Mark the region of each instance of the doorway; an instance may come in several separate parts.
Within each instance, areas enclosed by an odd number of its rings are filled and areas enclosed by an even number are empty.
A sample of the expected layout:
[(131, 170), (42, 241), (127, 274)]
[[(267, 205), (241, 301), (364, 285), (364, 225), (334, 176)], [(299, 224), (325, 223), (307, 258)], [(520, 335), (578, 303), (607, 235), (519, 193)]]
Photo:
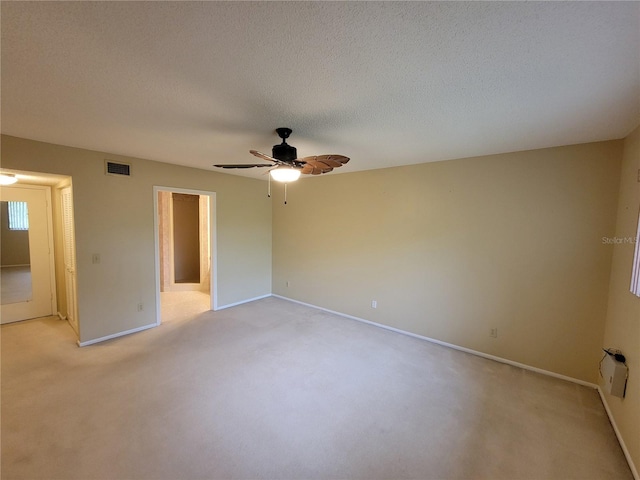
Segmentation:
[(175, 320), (182, 320), (216, 308), (216, 302), (215, 219), (215, 193), (202, 191), (164, 187), (154, 187), (156, 271), (157, 313), (157, 324)]
[(55, 276), (53, 250), (53, 226), (51, 204), (51, 190), (49, 186), (27, 185), (18, 185), (0, 188), (0, 223), (1, 261), (0, 276), (1, 280), (0, 301), (1, 324), (53, 315), (56, 311)]

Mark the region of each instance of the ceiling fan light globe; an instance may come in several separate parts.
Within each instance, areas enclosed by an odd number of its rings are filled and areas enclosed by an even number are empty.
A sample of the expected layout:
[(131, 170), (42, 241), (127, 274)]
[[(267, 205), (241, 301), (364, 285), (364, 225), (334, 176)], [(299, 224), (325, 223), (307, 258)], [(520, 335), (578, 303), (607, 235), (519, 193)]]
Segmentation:
[(299, 169), (288, 167), (279, 167), (271, 170), (270, 174), (272, 179), (279, 182), (287, 183), (295, 181), (299, 178), (301, 173)]

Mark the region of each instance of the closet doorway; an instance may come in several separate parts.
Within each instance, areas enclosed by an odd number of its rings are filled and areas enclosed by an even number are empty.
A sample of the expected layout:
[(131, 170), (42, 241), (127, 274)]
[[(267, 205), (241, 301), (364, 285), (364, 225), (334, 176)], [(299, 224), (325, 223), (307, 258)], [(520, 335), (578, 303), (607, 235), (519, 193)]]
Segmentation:
[(158, 324), (176, 320), (184, 320), (215, 308), (216, 291), (215, 272), (215, 193), (165, 187), (154, 187), (154, 201), (156, 213), (156, 243)]

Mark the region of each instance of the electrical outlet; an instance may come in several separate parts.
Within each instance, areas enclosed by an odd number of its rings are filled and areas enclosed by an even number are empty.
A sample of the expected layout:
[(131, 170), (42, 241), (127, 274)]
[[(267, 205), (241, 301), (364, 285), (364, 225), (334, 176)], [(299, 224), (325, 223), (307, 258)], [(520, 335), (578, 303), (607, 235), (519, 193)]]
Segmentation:
[(137, 310), (138, 312), (142, 312), (144, 308), (143, 303), (138, 303), (137, 306)]
[(497, 327), (495, 328), (491, 328), (490, 331), (490, 337), (495, 338), (499, 337), (498, 336), (498, 331)]
[(95, 264), (99, 264), (100, 262), (100, 254), (96, 253), (95, 252), (92, 256), (92, 263)]
[(377, 307), (377, 302), (376, 300), (372, 300), (371, 304), (371, 308), (372, 308), (376, 309)]

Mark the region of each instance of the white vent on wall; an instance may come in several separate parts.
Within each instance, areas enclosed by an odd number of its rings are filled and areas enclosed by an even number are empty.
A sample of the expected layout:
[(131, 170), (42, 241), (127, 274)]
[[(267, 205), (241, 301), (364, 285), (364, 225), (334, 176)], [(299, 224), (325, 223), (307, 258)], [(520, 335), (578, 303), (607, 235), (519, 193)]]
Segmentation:
[(127, 176), (131, 176), (131, 166), (128, 164), (114, 162), (105, 160), (105, 173), (108, 175)]

